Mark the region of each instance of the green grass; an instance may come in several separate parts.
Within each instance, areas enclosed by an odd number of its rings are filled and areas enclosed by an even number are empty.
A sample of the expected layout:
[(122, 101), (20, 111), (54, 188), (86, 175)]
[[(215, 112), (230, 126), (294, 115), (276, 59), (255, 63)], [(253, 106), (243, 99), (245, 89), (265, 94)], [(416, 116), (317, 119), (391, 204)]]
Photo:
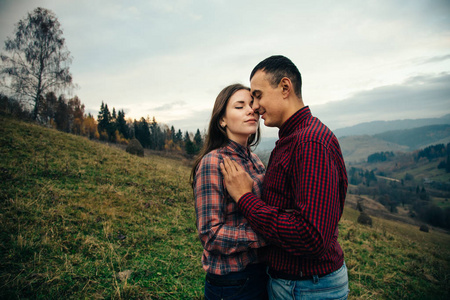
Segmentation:
[(424, 160), (408, 167), (407, 171), (394, 174), (393, 177), (399, 179), (403, 179), (406, 173), (413, 175), (415, 179), (421, 181), (426, 178), (436, 181), (450, 183), (450, 173), (446, 173), (444, 169), (438, 169), (437, 167), (439, 163), (437, 160), (430, 162)]
[(439, 207), (443, 209), (449, 208), (450, 206), (450, 200), (449, 198), (433, 197), (432, 198), (432, 203)]
[[(141, 158), (130, 155), (123, 151), (74, 136), (9, 119), (2, 119), (0, 167), (1, 178), (0, 219), (1, 228), (0, 261), (0, 298), (74, 298), (122, 299), (131, 298), (170, 299), (193, 299), (201, 297), (203, 274), (200, 261), (201, 247), (196, 235), (192, 193), (188, 183), (188, 168), (181, 162), (159, 157)], [(122, 271), (129, 273), (128, 279), (118, 278)]]
[[(0, 116), (0, 299), (202, 299), (204, 275), (200, 262), (202, 249), (196, 234), (194, 204), (188, 180), (190, 170), (185, 161), (157, 156), (136, 157), (116, 148), (93, 142), (86, 139)], [(359, 225), (356, 221), (358, 215), (356, 211), (346, 208), (340, 227), (340, 241), (343, 246), (349, 271), (351, 299), (448, 299), (449, 276), (450, 236), (437, 232), (424, 233), (412, 226), (374, 218), (373, 228)]]
[(448, 299), (450, 274), (449, 264), (450, 254), (450, 238), (448, 234), (432, 231), (428, 233), (422, 232), (416, 227), (406, 224), (372, 217), (373, 221), (373, 227), (361, 225), (356, 222), (360, 212), (347, 208), (340, 223), (340, 235), (339, 240), (345, 252), (347, 266), (349, 270), (349, 279), (351, 294), (351, 298), (360, 299)]

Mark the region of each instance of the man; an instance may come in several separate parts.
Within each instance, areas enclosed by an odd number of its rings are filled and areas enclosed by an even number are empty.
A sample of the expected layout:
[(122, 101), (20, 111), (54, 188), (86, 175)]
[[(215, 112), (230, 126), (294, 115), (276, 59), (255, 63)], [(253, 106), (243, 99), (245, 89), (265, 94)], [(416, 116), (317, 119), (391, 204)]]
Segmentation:
[(253, 109), (259, 112), (266, 126), (279, 127), (279, 138), (273, 151), (266, 172), (261, 200), (251, 193), (252, 182), (248, 174), (233, 161), (225, 159), (221, 167), (227, 189), (255, 231), (263, 235), (271, 244), (262, 255), (267, 264), (270, 277), (268, 287), (270, 299), (297, 299), (307, 296), (318, 299), (346, 299), (348, 294), (348, 279), (343, 252), (338, 242), (338, 223), (343, 211), (348, 182), (343, 158), (338, 141), (332, 132), (319, 120), (311, 115), (309, 107), (304, 105), (301, 93), (301, 76), (297, 68), (288, 58), (281, 56), (271, 56), (257, 65), (252, 72), (250, 77), (252, 94), (254, 98)]

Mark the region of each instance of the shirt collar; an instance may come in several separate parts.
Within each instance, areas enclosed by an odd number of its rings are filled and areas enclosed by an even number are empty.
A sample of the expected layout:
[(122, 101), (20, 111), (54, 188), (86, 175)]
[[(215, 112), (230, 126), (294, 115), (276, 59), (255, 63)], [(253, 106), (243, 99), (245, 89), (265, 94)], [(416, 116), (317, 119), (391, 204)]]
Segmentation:
[(229, 139), (227, 144), (226, 147), (230, 152), (235, 153), (239, 156), (245, 159), (249, 158), (250, 156), (250, 149), (241, 145), (238, 143), (234, 141)]
[(307, 119), (312, 116), (311, 112), (308, 106), (305, 106), (292, 115), (288, 120), (287, 119), (280, 128), (279, 133), (279, 138), (280, 138), (288, 136), (293, 133), (298, 126)]

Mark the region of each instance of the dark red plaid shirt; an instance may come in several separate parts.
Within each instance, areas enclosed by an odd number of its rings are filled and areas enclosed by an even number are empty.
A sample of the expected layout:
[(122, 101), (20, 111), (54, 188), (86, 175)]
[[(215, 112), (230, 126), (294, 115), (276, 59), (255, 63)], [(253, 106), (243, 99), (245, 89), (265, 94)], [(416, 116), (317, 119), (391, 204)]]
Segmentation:
[(309, 107), (304, 107), (288, 119), (280, 128), (278, 141), (271, 155), (265, 177), (261, 199), (250, 193), (243, 195), (238, 203), (241, 210), (255, 231), (261, 233), (271, 244), (266, 250), (263, 257), (271, 269), (285, 274), (302, 276), (317, 275), (325, 275), (338, 269), (343, 265), (344, 255), (338, 241), (338, 223), (343, 211), (348, 182), (344, 161), (337, 138), (320, 120), (312, 116)]

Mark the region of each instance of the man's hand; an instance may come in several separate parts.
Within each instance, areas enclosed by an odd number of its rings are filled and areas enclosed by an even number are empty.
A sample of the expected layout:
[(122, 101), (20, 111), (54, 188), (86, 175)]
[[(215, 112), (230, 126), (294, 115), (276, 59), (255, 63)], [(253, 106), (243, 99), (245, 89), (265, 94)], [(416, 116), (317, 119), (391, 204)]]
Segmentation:
[(225, 156), (224, 162), (220, 164), (221, 171), (223, 175), (226, 188), (231, 197), (237, 202), (245, 194), (252, 191), (253, 181), (249, 174), (237, 163)]

